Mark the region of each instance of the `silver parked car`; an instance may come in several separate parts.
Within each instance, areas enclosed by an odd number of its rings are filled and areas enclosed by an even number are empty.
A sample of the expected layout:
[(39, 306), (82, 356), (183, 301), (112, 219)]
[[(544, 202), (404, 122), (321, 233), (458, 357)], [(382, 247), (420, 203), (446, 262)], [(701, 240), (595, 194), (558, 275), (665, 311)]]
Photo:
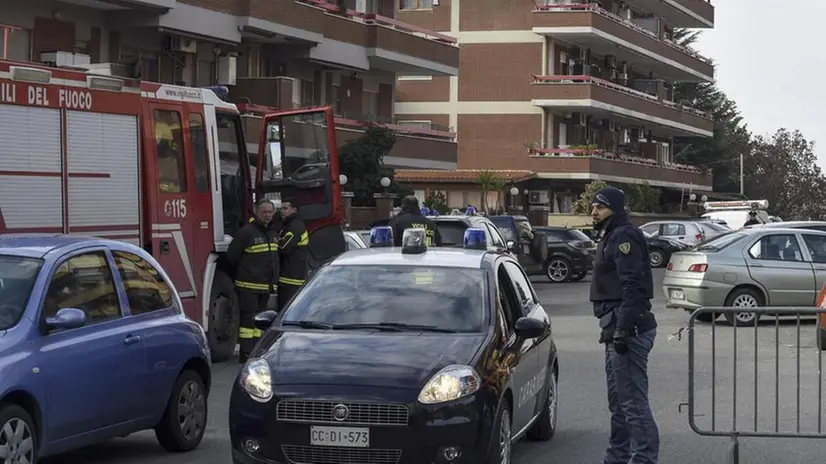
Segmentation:
[(639, 228), (651, 236), (681, 241), (690, 245), (694, 245), (701, 242), (730, 231), (730, 229), (724, 225), (705, 220), (674, 220), (670, 221), (655, 221), (647, 223)]
[[(813, 230), (775, 227), (755, 227), (731, 232), (702, 243), (687, 251), (673, 254), (667, 267), (662, 286), (669, 307), (683, 308), (690, 312), (701, 307), (741, 307), (748, 308), (765, 306), (786, 307), (811, 307), (815, 305), (816, 296), (826, 281), (826, 232)], [(755, 313), (727, 313), (726, 318), (733, 324), (735, 316), (739, 324), (754, 324)], [(704, 315), (706, 321), (711, 321), (711, 315)]]
[(826, 221), (791, 221), (787, 222), (775, 222), (757, 225), (747, 226), (749, 228), (782, 228), (805, 229), (824, 231), (826, 231)]

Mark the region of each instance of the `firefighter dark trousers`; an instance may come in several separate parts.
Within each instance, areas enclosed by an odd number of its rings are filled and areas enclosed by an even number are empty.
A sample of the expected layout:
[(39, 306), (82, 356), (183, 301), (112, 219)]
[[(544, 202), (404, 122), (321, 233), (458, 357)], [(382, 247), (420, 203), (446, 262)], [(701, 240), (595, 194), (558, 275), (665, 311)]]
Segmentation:
[(269, 293), (254, 292), (241, 290), (238, 292), (239, 298), (239, 343), (240, 347), (239, 352), (239, 362), (246, 362), (255, 345), (262, 335), (260, 330), (254, 327), (254, 318), (256, 314), (266, 309), (269, 298)]
[(284, 308), (298, 291), (299, 291), (302, 285), (287, 284), (283, 283), (279, 283), (278, 288), (278, 310), (282, 311)]

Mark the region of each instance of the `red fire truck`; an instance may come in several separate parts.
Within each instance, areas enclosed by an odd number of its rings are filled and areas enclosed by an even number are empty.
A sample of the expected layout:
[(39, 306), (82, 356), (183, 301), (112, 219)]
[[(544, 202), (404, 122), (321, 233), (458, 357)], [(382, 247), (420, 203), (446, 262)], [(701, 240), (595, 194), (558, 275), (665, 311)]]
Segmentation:
[(214, 361), (219, 362), (231, 357), (237, 342), (238, 306), (230, 271), (222, 258), (233, 234), (253, 216), (253, 196), (280, 194), (297, 200), (310, 233), (311, 267), (344, 251), (338, 161), (332, 111), (325, 107), (259, 115), (259, 133), (248, 135), (257, 142), (256, 152), (248, 152), (242, 119), (236, 106), (223, 100), (226, 88), (199, 89), (147, 82), (25, 63), (0, 61), (0, 233), (57, 233), (91, 235), (130, 242), (149, 250), (172, 277), (189, 317), (201, 323), (207, 331)]

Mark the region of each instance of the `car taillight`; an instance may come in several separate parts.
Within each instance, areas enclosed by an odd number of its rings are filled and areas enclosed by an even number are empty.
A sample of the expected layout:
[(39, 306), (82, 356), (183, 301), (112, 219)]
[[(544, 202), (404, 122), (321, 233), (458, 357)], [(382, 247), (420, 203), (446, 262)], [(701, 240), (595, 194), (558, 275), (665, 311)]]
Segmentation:
[(707, 264), (692, 264), (688, 269), (689, 272), (695, 272), (702, 273), (707, 272), (708, 266)]
[(673, 265), (670, 261), (667, 266), (667, 270), (669, 271), (673, 270)]

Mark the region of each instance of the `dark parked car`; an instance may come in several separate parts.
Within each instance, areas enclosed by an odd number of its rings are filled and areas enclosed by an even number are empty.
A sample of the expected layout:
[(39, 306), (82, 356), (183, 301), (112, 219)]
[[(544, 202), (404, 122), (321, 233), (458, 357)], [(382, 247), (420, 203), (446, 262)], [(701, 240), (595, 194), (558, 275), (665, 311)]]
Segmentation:
[(510, 254), (488, 251), (483, 242), (478, 249), (446, 248), (417, 249), (379, 248), (348, 251), (317, 271), (281, 313), (263, 312), (256, 317), (256, 327), (265, 333), (233, 384), (229, 409), (229, 426), (233, 464), (332, 463), (418, 464), (423, 463), (480, 464), (511, 464), (513, 443), (524, 436), (533, 440), (551, 441), (557, 428), (559, 356), (553, 339), (552, 322), (524, 271)]
[(596, 246), (594, 241), (582, 231), (577, 229), (564, 227), (538, 227), (533, 230), (544, 235), (548, 238), (549, 259), (545, 271), (549, 279), (553, 282), (578, 281), (582, 280), (593, 267)]
[(684, 251), (690, 249), (691, 245), (685, 242), (661, 236), (655, 236), (643, 231), (646, 237), (649, 250), (649, 264), (653, 268), (663, 267), (667, 265), (672, 254), (680, 251)]

